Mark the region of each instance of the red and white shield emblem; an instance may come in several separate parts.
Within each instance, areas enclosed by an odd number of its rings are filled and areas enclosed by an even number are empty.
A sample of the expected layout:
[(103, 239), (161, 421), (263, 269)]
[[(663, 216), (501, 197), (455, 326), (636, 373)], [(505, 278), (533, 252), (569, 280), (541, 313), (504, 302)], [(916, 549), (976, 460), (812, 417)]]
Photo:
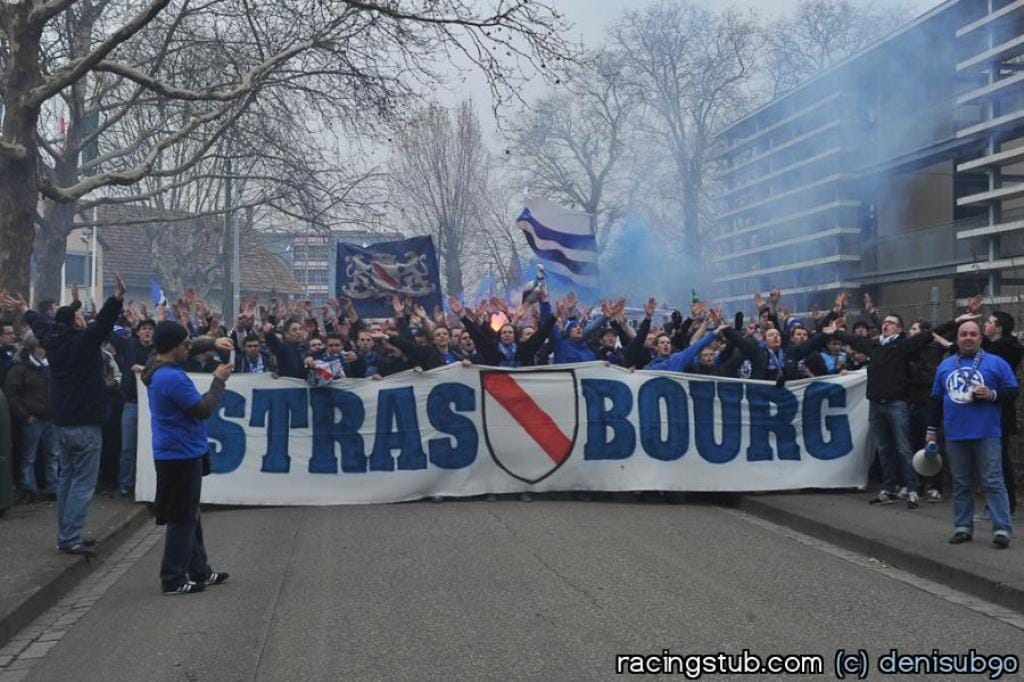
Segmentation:
[[(566, 461), (572, 452), (578, 434), (578, 398), (577, 383), (574, 370), (538, 370), (518, 372), (495, 370), (481, 371), (483, 429), (486, 443), (495, 462), (511, 476), (528, 483), (536, 483), (553, 473)], [(565, 400), (566, 395), (573, 395), (573, 400)]]

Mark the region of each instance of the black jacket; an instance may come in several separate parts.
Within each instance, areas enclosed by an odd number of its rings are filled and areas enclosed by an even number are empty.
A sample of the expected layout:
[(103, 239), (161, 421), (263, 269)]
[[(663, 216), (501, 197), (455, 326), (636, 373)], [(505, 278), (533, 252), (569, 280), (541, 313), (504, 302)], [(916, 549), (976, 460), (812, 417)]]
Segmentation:
[[(836, 336), (859, 352), (868, 356), (869, 360), (867, 375), (867, 399), (878, 401), (908, 401), (911, 381), (910, 364), (933, 339), (932, 334), (926, 333), (909, 338), (903, 333), (887, 345), (882, 345), (880, 341), (843, 332), (837, 332)], [(948, 332), (949, 324), (936, 327), (932, 332), (942, 335)]]
[[(929, 405), (932, 387), (936, 371), (939, 365), (945, 357), (947, 352), (945, 348), (933, 342), (924, 347), (917, 356), (910, 360), (910, 379), (908, 391), (908, 401), (912, 404)], [(927, 332), (930, 337), (932, 332)]]
[(17, 420), (24, 422), (30, 415), (42, 421), (50, 419), (49, 373), (46, 369), (33, 365), (29, 359), (13, 366), (8, 372), (3, 387), (12, 413)]
[(6, 373), (15, 366), (16, 360), (17, 348), (13, 346), (8, 347), (0, 347), (0, 386), (4, 385)]
[(307, 369), (304, 364), (304, 359), (307, 354), (306, 348), (302, 345), (280, 340), (272, 330), (265, 335), (266, 344), (277, 360), (277, 372), (279, 376), (301, 379), (306, 379)]
[(27, 311), (25, 318), (46, 350), (51, 373), (51, 405), (54, 423), (61, 426), (100, 425), (110, 418), (111, 404), (104, 378), (105, 366), (101, 346), (113, 331), (113, 327), (122, 310), (123, 301), (112, 296), (103, 305), (93, 324), (83, 331), (73, 327), (48, 321), (33, 311)]
[[(984, 350), (1000, 357), (1009, 364), (1014, 374), (1017, 374), (1024, 352), (1024, 348), (1015, 336), (1003, 336), (994, 341), (984, 340), (982, 346)], [(1002, 402), (1002, 431), (1004, 435), (1014, 434), (1018, 432), (1016, 406), (1015, 402)]]
[(137, 402), (137, 389), (135, 377), (130, 368), (135, 365), (146, 366), (151, 354), (155, 352), (155, 345), (144, 346), (137, 337), (126, 338), (116, 334), (112, 334), (109, 339), (117, 352), (117, 359), (122, 375), (121, 390), (122, 396), (126, 402), (133, 403)]
[(779, 383), (805, 378), (800, 367), (801, 360), (824, 347), (829, 337), (820, 332), (814, 334), (806, 341), (799, 345), (781, 346), (783, 354), (783, 366), (774, 370), (770, 368), (769, 353), (768, 349), (750, 337), (741, 336), (733, 327), (727, 327), (723, 332), (727, 340), (736, 346), (739, 350), (751, 363), (751, 379), (775, 381)]
[[(480, 358), (484, 364), (491, 366), (501, 366), (504, 358), (499, 348), (499, 339), (481, 327), (474, 321), (467, 316), (463, 316), (462, 321), (464, 328), (474, 340)], [(555, 316), (548, 316), (528, 341), (516, 343), (516, 361), (520, 367), (534, 366), (536, 362), (536, 356), (549, 336), (556, 320)]]

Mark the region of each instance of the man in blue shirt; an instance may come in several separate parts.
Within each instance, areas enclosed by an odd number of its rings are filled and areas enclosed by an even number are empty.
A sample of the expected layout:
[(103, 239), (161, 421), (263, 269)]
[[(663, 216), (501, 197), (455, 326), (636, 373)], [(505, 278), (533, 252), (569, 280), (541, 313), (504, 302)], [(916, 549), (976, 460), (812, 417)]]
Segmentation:
[(993, 523), (993, 543), (1000, 548), (1008, 547), (1012, 533), (1008, 497), (1001, 469), (1001, 422), (1002, 404), (1014, 402), (1018, 393), (1016, 377), (1008, 364), (1002, 358), (981, 349), (983, 336), (980, 324), (972, 319), (961, 323), (957, 331), (957, 354), (944, 360), (938, 367), (932, 388), (927, 439), (929, 443), (937, 442), (937, 429), (941, 415), (946, 442), (946, 448), (953, 479), (953, 509), (955, 530), (948, 542), (955, 544), (971, 541), (973, 534), (974, 491), (973, 472), (978, 469)]
[(205, 420), (215, 413), (223, 397), (226, 382), (233, 370), (230, 363), (220, 364), (214, 371), (210, 390), (202, 397), (182, 367), (188, 356), (212, 350), (229, 351), (233, 345), (230, 339), (202, 338), (190, 341), (187, 329), (175, 322), (165, 321), (158, 324), (154, 334), (155, 353), (141, 375), (149, 397), (157, 487), (154, 506), (157, 524), (166, 524), (165, 548), (161, 568), (161, 580), (164, 593), (170, 595), (202, 592), (206, 586), (220, 584), (227, 579), (228, 573), (213, 571), (208, 564), (199, 512), (202, 476), (209, 471), (207, 434)]

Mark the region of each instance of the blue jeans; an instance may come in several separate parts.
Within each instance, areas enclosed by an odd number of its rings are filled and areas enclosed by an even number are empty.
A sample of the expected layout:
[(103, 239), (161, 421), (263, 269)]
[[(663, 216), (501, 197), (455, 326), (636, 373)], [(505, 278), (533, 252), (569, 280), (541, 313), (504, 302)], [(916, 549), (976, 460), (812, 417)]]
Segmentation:
[(46, 474), (45, 491), (49, 493), (57, 492), (58, 474), (58, 464), (61, 450), (59, 434), (57, 428), (52, 421), (42, 421), (38, 420), (30, 424), (26, 423), (22, 424), (21, 471), (22, 475), (21, 486), (23, 490), (34, 493), (39, 492), (39, 486), (36, 479), (36, 459), (41, 447)]
[(138, 404), (133, 402), (124, 402), (121, 418), (121, 449), (118, 470), (118, 489), (124, 491), (133, 491), (135, 486), (137, 443)]
[(58, 548), (69, 547), (82, 541), (82, 533), (89, 506), (95, 490), (102, 447), (102, 431), (100, 425), (84, 425), (80, 426), (59, 426), (61, 445), (58, 496)]
[(910, 491), (917, 491), (919, 483), (912, 462), (913, 453), (910, 446), (909, 432), (910, 428), (910, 416), (908, 404), (902, 401), (889, 401), (884, 403), (872, 400), (869, 404), (869, 426), (871, 435), (878, 447), (880, 464), (883, 478), (882, 489), (891, 492), (897, 492), (903, 485)]
[(1001, 462), (1001, 441), (998, 437), (984, 439), (946, 442), (946, 448), (953, 479), (953, 519), (955, 530), (973, 534), (974, 494), (974, 474), (976, 470), (986, 497), (986, 502), (992, 518), (994, 534), (1012, 535), (1008, 496), (1004, 481)]

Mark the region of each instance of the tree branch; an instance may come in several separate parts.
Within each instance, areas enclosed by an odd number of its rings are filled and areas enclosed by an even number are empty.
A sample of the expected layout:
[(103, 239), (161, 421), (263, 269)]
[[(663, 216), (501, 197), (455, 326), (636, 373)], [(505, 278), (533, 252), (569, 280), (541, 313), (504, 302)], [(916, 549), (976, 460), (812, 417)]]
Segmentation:
[(122, 26), (90, 53), (78, 59), (69, 62), (67, 66), (51, 75), (43, 84), (32, 89), (28, 98), (30, 104), (36, 106), (82, 78), (116, 48), (140, 31), (162, 12), (171, 0), (152, 0), (149, 6), (132, 20)]

